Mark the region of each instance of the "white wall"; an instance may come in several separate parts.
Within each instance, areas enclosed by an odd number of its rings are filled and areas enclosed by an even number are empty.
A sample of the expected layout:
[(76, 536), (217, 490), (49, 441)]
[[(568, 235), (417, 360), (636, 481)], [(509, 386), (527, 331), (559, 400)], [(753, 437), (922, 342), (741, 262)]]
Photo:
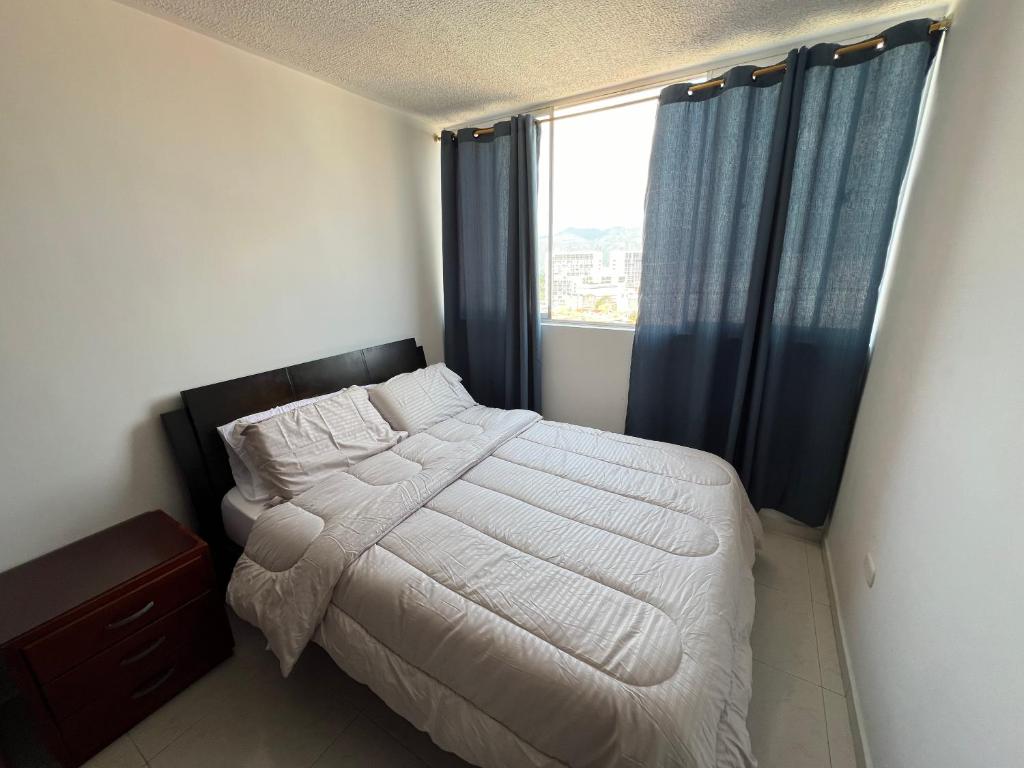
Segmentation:
[(621, 433), (624, 429), (633, 334), (632, 328), (625, 329), (544, 324), (542, 328), (542, 409), (544, 417), (551, 420), (567, 422)]
[[(1024, 664), (1024, 555), (1024, 468), (1024, 247), (1021, 234), (1021, 186), (1024, 179), (1024, 47), (1024, 2), (965, 0), (957, 5), (938, 77), (932, 114), (908, 204), (887, 304), (827, 545), (867, 750), (877, 768), (998, 768), (1024, 765)], [(863, 559), (870, 551), (877, 564), (877, 583), (868, 590), (863, 575)]]
[(182, 519), (188, 507), (157, 417), (181, 389), (413, 335), (436, 361), (440, 356), (438, 162), (429, 129), (408, 117), (278, 65), (108, 0), (2, 0), (0, 8), (0, 488), (0, 570), (139, 512), (159, 506)]

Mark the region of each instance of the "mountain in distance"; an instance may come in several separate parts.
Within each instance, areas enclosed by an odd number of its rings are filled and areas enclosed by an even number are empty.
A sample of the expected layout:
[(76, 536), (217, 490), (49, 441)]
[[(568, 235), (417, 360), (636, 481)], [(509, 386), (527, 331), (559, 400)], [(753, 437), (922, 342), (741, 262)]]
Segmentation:
[[(571, 227), (570, 227), (559, 232), (556, 236), (584, 240), (588, 241), (598, 239), (611, 230), (609, 229)], [(621, 228), (613, 228), (616, 229), (623, 229)]]
[(554, 234), (554, 252), (581, 251), (597, 251), (605, 254), (615, 251), (625, 251), (640, 250), (642, 239), (642, 227), (585, 228), (569, 227)]

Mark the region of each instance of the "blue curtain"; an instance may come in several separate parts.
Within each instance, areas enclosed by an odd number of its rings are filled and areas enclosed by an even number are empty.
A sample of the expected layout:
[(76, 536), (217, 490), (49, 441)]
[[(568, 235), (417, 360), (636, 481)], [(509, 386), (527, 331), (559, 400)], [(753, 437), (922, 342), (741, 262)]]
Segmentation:
[(727, 73), (724, 88), (691, 90), (688, 84), (669, 87), (661, 96), (652, 149), (646, 206), (639, 314), (634, 336), (626, 432), (630, 434), (701, 448), (732, 458), (741, 428), (740, 410), (746, 385), (746, 370), (756, 335), (756, 317), (769, 248), (772, 220), (783, 156), (793, 82), (781, 72), (752, 80), (753, 67), (740, 67)]
[(811, 525), (821, 525), (834, 503), (866, 371), (878, 290), (935, 41), (925, 20), (904, 23), (883, 33), (884, 46), (835, 57), (836, 46), (826, 44), (790, 53), (784, 74), (753, 80), (749, 68), (731, 70), (722, 88), (692, 91), (686, 86), (667, 89), (661, 96), (649, 181), (640, 305), (632, 359), (627, 424), (629, 434), (695, 446), (720, 454), (736, 465), (756, 507), (774, 507)]
[(441, 149), (445, 364), (461, 375), (468, 390), (478, 402), (494, 407), (540, 409), (540, 330), (536, 278), (536, 232), (539, 128), (531, 116), (518, 116), (496, 125), (493, 132), (475, 137), (473, 128), (443, 133)]

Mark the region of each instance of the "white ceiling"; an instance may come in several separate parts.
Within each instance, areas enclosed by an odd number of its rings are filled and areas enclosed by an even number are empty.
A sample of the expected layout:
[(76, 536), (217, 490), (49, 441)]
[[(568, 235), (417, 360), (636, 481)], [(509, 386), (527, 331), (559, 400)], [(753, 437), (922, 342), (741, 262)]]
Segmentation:
[(419, 0), (125, 0), (127, 3), (310, 74), (348, 90), (421, 117), (439, 127), (456, 125), (477, 117), (509, 113), (522, 108), (737, 55), (786, 45), (796, 40), (818, 40), (817, 35), (907, 15), (919, 9), (934, 8), (935, 0), (505, 0)]

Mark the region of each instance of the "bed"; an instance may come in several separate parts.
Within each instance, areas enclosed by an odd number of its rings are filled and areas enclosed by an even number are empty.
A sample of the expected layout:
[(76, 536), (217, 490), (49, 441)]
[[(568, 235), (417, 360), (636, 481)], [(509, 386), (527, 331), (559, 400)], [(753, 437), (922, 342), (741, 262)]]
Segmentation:
[[(759, 526), (733, 469), (721, 459), (698, 451), (544, 420), (530, 411), (505, 411), (471, 404), (263, 511), (255, 511), (240, 554), (223, 530), (232, 478), (210, 430), (246, 413), (353, 384), (372, 384), (424, 367), (423, 351), (409, 340), (355, 353), (344, 365), (334, 359), (182, 393), (185, 409), (164, 420), (183, 466), (194, 497), (204, 493), (209, 508), (201, 515), (232, 561), (227, 600), (241, 617), (261, 628), (286, 675), (310, 641), (322, 646), (346, 673), (373, 689), (389, 706), (448, 750), (480, 766), (753, 766), (745, 723), (752, 675), (749, 639), (754, 603), (751, 569)], [(314, 376), (316, 387), (304, 383), (318, 367), (335, 373)]]
[(269, 507), (266, 503), (247, 499), (240, 491), (237, 486), (233, 486), (224, 496), (221, 501), (221, 518), (225, 533), (229, 540), (243, 550), (257, 518)]

